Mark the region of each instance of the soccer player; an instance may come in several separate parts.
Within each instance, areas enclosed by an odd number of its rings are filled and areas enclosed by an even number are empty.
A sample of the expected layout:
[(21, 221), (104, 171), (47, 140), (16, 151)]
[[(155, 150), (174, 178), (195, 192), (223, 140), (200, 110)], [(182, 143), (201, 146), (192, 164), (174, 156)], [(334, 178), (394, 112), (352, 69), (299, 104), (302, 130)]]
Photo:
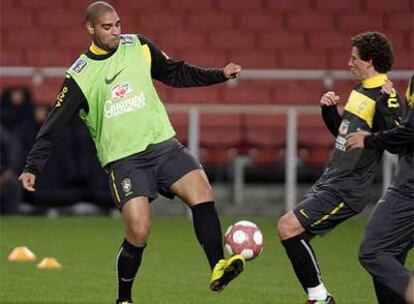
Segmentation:
[(246, 261), (239, 255), (224, 260), (220, 222), (215, 208), (212, 190), (206, 175), (198, 161), (176, 139), (165, 109), (154, 88), (152, 78), (174, 87), (184, 87), (205, 86), (223, 82), (238, 75), (242, 67), (231, 62), (222, 69), (206, 69), (171, 59), (152, 42), (141, 35), (121, 35), (120, 19), (114, 7), (103, 1), (97, 1), (88, 6), (85, 16), (86, 28), (92, 40), (91, 46), (67, 71), (66, 76), (54, 107), (39, 132), (33, 147), (27, 158), (25, 169), (20, 178), (23, 187), (29, 191), (34, 191), (35, 182), (52, 150), (58, 134), (74, 115), (78, 114), (85, 123), (95, 144), (99, 161), (108, 174), (113, 198), (122, 215), (126, 228), (126, 233), (117, 256), (117, 267), (118, 289), (117, 303), (132, 303), (131, 291), (150, 232), (150, 202), (157, 198), (158, 193), (170, 198), (178, 196), (191, 208), (195, 233), (207, 257), (211, 270), (210, 288), (214, 291), (220, 291), (243, 270)]
[(399, 159), (397, 172), (392, 185), (388, 188), (383, 198), (379, 200), (369, 220), (361, 246), (359, 259), (364, 268), (372, 275), (378, 303), (385, 304), (414, 303), (414, 277), (404, 265), (407, 254), (414, 244), (414, 162), (413, 158), (414, 148), (414, 76), (412, 76), (406, 95), (409, 106), (409, 111), (402, 125), (390, 130), (373, 133), (362, 131), (348, 134), (346, 145), (347, 149), (385, 149), (393, 153), (399, 153)]
[(376, 132), (394, 127), (400, 116), (400, 105), (398, 96), (394, 94), (389, 96), (381, 94), (381, 88), (387, 78), (387, 73), (391, 68), (393, 60), (392, 46), (387, 38), (383, 34), (376, 32), (365, 32), (352, 37), (352, 46), (350, 59), (348, 63), (353, 76), (359, 83), (352, 91), (345, 106), (342, 116), (338, 113), (337, 104), (340, 98), (332, 91), (326, 93), (321, 97), (320, 102), (323, 118), (330, 132), (336, 137), (335, 146), (330, 160), (323, 174), (313, 186), (303, 200), (294, 210), (290, 211), (281, 217), (277, 226), (277, 230), (282, 243), (291, 262), (296, 275), (308, 297), (307, 303), (329, 304), (336, 303), (329, 293), (323, 282), (315, 254), (310, 244), (310, 240), (317, 235), (322, 236), (345, 220), (359, 213), (370, 200), (371, 187), (375, 176), (375, 170), (382, 156), (382, 151), (374, 150), (363, 150), (347, 151), (345, 147), (345, 136), (359, 128)]

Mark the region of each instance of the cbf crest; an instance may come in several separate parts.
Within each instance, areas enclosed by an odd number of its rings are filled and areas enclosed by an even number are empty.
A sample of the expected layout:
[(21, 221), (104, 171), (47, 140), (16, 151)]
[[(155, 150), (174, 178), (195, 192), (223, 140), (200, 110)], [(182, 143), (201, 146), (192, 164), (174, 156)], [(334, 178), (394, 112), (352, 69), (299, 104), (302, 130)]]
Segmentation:
[(122, 180), (121, 185), (123, 190), (125, 194), (126, 195), (127, 195), (131, 194), (132, 186), (131, 180), (128, 178), (126, 178)]

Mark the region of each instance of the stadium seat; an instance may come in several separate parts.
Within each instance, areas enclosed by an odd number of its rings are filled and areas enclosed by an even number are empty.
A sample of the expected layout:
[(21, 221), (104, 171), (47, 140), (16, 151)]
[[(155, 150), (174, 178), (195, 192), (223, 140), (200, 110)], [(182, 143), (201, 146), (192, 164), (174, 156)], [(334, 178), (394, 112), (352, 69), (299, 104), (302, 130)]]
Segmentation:
[(314, 167), (320, 167), (324, 166), (328, 159), (335, 140), (333, 136), (329, 132), (326, 127), (320, 114), (313, 114), (311, 115), (301, 115), (298, 119), (298, 153), (299, 158), (304, 165)]
[(237, 104), (268, 104), (272, 102), (273, 98), (273, 93), (275, 89), (277, 82), (274, 80), (245, 80), (237, 80), (237, 86), (233, 86), (227, 87), (224, 91), (224, 100), (226, 103)]
[(276, 164), (282, 162), (284, 158), (285, 145), (286, 139), (286, 119), (285, 115), (281, 114), (257, 115), (258, 114), (246, 114), (244, 118), (244, 138), (246, 145), (248, 148), (248, 155), (251, 157), (253, 165), (258, 166), (265, 166), (271, 164)]
[[(227, 58), (226, 54), (220, 51), (208, 50), (198, 50), (196, 53), (192, 50), (186, 50), (184, 49), (177, 52), (176, 58), (184, 60), (189, 63), (200, 66), (215, 67), (223, 67), (231, 61)], [(233, 62), (240, 62), (235, 59), (231, 58)]]
[(188, 114), (186, 113), (179, 113), (175, 112), (169, 114), (170, 120), (176, 132), (176, 136), (177, 138), (182, 144), (187, 145), (188, 141)]
[(312, 7), (311, 2), (310, 0), (294, 1), (280, 1), (268, 0), (264, 0), (264, 5), (266, 9), (275, 10), (285, 12), (291, 11), (294, 12), (307, 11), (311, 11)]
[(309, 50), (305, 53), (301, 49), (297, 50), (292, 50), (288, 52), (282, 52), (282, 67), (288, 69), (319, 69), (327, 67), (327, 57), (325, 53), (320, 51)]
[(359, 0), (349, 0), (345, 2), (341, 1), (331, 1), (321, 0), (317, 0), (313, 3), (315, 3), (315, 9), (316, 11), (325, 12), (325, 11), (332, 12), (340, 12), (349, 11), (358, 12), (360, 9), (361, 1)]
[[(348, 36), (357, 34), (357, 33), (369, 30), (378, 30), (383, 28), (383, 21), (382, 14), (368, 10), (369, 11), (363, 12), (346, 12), (338, 15), (337, 23), (340, 31)], [(349, 37), (344, 42), (342, 47), (349, 44)]]
[(205, 163), (224, 164), (229, 164), (233, 157), (238, 154), (238, 150), (241, 140), (241, 133), (240, 116), (237, 114), (202, 114), (200, 122), (200, 130), (201, 158)]
[(165, 92), (169, 95), (168, 103), (181, 103), (200, 104), (216, 103), (220, 100), (222, 95), (221, 91), (223, 90), (223, 85), (221, 85), (209, 87), (192, 88), (180, 89), (168, 87), (165, 87)]
[(52, 105), (56, 102), (56, 97), (58, 94), (62, 84), (62, 80), (57, 78), (51, 78), (46, 80), (39, 86), (35, 86), (32, 90), (37, 104), (48, 105)]
[(313, 12), (298, 12), (294, 11), (296, 12), (291, 12), (287, 14), (287, 24), (289, 29), (300, 32), (305, 28), (310, 31), (324, 31), (328, 28), (331, 28), (334, 24), (334, 20), (335, 16), (333, 14), (319, 11)]
[(275, 87), (274, 103), (291, 105), (296, 104), (309, 104), (318, 105), (321, 94), (326, 91), (325, 90), (321, 81), (317, 80), (277, 80)]

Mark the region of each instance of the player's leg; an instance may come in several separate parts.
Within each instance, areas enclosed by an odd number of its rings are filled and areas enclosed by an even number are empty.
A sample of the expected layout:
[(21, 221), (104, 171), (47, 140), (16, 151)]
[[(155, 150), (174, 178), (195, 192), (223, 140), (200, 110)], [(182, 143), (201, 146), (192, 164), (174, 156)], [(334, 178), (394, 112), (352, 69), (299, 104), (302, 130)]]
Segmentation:
[(410, 304), (414, 304), (414, 276), (411, 276), (408, 287), (406, 292), (406, 296), (405, 297), (408, 303)]
[(224, 259), (223, 248), (222, 233), (219, 219), (214, 204), (212, 189), (203, 170), (197, 169), (186, 174), (171, 186), (171, 191), (189, 205), (192, 211), (193, 219), (193, 223), (196, 235), (208, 259), (212, 272), (210, 286), (213, 291), (218, 291), (222, 289), (232, 280), (242, 272), (245, 264), (244, 258), (239, 255), (232, 257), (227, 261)]
[(180, 149), (177, 153), (161, 166), (159, 170), (159, 176), (161, 187), (160, 192), (168, 197), (168, 192), (178, 196), (190, 207), (192, 212), (194, 229), (198, 240), (202, 247), (207, 257), (212, 273), (211, 288), (214, 290), (220, 290), (239, 274), (243, 269), (245, 260), (240, 256), (236, 256), (224, 261), (222, 234), (220, 221), (215, 207), (212, 188), (204, 171), (197, 160), (189, 153), (187, 149)]
[(220, 259), (223, 259), (222, 234), (220, 223), (214, 204), (213, 194), (207, 178), (201, 168), (190, 172), (185, 175), (177, 181), (171, 186), (171, 192), (179, 197), (190, 206), (193, 217), (193, 224), (196, 235), (205, 252), (211, 268), (213, 268)]
[(118, 300), (121, 304), (124, 301), (132, 302), (132, 286), (141, 263), (143, 251), (146, 245), (150, 230), (150, 226), (151, 222), (150, 217), (150, 208), (148, 198), (140, 196), (142, 197), (135, 197), (124, 204), (121, 211), (123, 220), (125, 225), (125, 237), (117, 255), (117, 268), (118, 290)]
[(304, 234), (305, 230), (297, 218), (293, 211), (290, 211), (279, 220), (277, 228), (280, 239), (290, 260), (296, 275), (303, 288), (311, 300), (324, 300), (328, 297), (328, 292), (322, 281), (319, 267), (316, 256), (311, 245), (307, 240)]
[(406, 304), (405, 300), (402, 298), (392, 290), (390, 289), (379, 281), (375, 279), (373, 279), (373, 283), (378, 303), (379, 304), (391, 304), (389, 303), (396, 304)]
[(146, 166), (142, 169), (139, 163), (132, 158), (117, 162), (109, 168), (109, 179), (112, 196), (118, 208), (121, 212), (122, 217), (125, 227), (125, 236), (117, 255), (117, 268), (118, 294), (117, 303), (131, 303), (132, 291), (133, 282), (140, 266), (142, 257), (147, 241), (150, 230), (151, 219), (149, 202), (157, 197), (157, 182), (153, 167)]
[[(367, 225), (364, 238), (361, 244), (359, 259), (364, 268), (372, 275), (375, 283), (375, 288), (379, 302), (385, 298), (394, 299), (396, 293), (403, 303), (407, 293), (410, 279), (410, 272), (404, 267), (405, 257), (409, 249), (412, 248), (414, 240), (414, 203), (409, 199), (404, 199), (391, 193), (387, 193), (385, 197), (378, 202), (371, 216)], [(388, 288), (380, 288), (385, 285)], [(400, 303), (395, 301), (389, 303)], [(387, 293), (387, 289), (392, 290)]]
[(322, 281), (321, 273), (314, 250), (309, 242), (309, 235), (322, 235), (326, 233), (344, 220), (356, 214), (343, 203), (339, 202), (338, 198), (321, 193), (317, 196), (310, 196), (295, 208), (295, 210), (287, 213), (279, 220), (277, 227), (278, 234), (281, 241), (291, 262), (296, 275), (305, 291), (308, 295), (309, 303), (316, 303), (316, 301), (326, 301), (323, 303), (334, 303)]

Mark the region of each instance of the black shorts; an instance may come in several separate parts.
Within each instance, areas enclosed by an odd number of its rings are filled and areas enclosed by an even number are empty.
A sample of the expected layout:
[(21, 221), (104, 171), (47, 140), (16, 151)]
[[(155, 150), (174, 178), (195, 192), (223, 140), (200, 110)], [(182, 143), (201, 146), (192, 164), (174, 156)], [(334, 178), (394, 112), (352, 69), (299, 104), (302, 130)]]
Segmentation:
[(309, 193), (306, 197), (293, 211), (299, 221), (306, 231), (314, 235), (324, 235), (342, 222), (358, 213), (347, 206), (340, 197), (329, 191), (324, 190), (313, 193)]
[(202, 168), (200, 164), (183, 145), (174, 138), (158, 144), (151, 145), (144, 151), (114, 162), (110, 164), (105, 168), (108, 173), (111, 191), (113, 199), (119, 209), (129, 200), (135, 197), (141, 196), (145, 196), (151, 201), (158, 197), (158, 193), (170, 199), (174, 198), (174, 194), (169, 191), (172, 184), (191, 171)]
[(361, 252), (370, 254), (377, 253), (388, 254), (399, 257), (402, 253), (406, 254), (414, 245), (414, 202), (411, 198), (400, 195), (394, 191), (388, 190), (383, 198), (379, 200), (370, 217), (366, 227), (365, 234), (361, 247)]

